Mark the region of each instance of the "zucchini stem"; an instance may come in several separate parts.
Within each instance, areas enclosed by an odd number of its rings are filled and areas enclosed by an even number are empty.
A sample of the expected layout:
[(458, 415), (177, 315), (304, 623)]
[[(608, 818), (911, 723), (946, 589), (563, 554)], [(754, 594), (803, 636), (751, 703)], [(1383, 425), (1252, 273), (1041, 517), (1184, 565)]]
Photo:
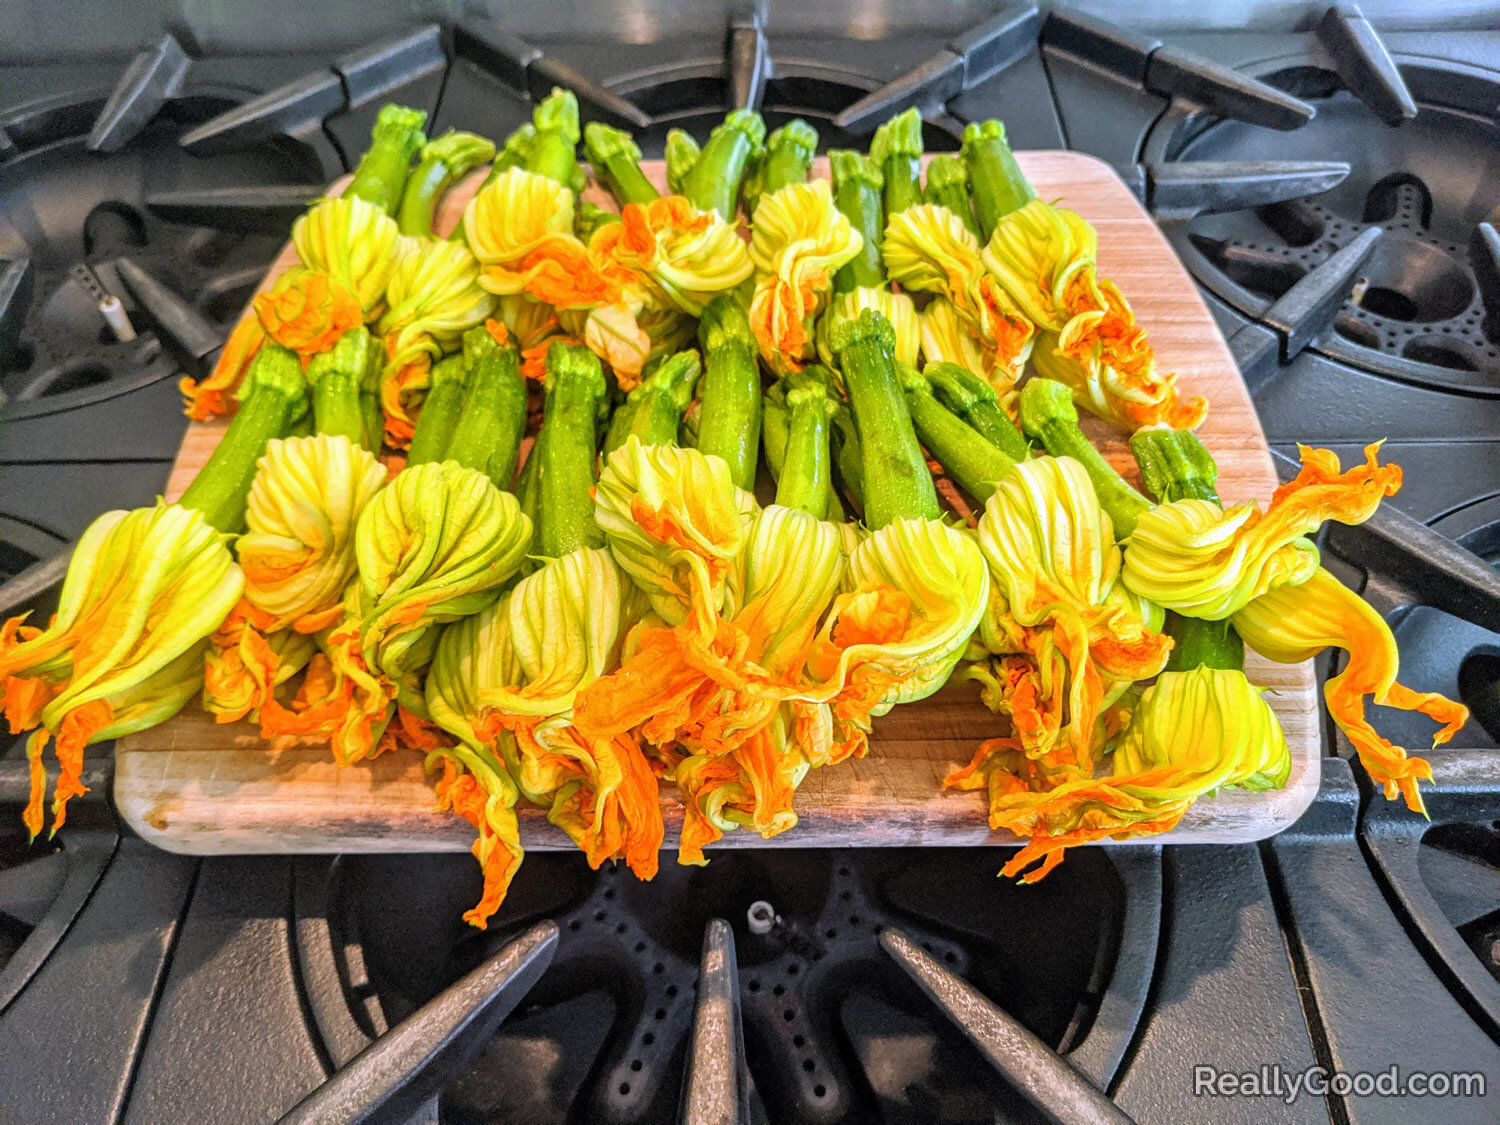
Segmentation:
[(425, 111), (388, 103), (378, 112), (370, 146), (361, 158), (346, 192), (350, 196), (370, 202), (387, 214), (394, 215), (407, 183), (411, 161), (426, 140), (422, 129), (427, 117)]
[(1150, 501), (1120, 476), (1082, 432), (1070, 389), (1060, 382), (1033, 377), (1023, 387), (1020, 399), (1021, 423), (1026, 434), (1040, 442), (1050, 455), (1071, 457), (1081, 463), (1094, 487), (1099, 503), (1112, 521), (1115, 537), (1120, 540), (1132, 533), (1141, 514), (1151, 507)]
[(927, 365), (923, 373), (932, 391), (941, 403), (1014, 461), (1024, 461), (1030, 454), (1030, 448), (1025, 438), (1001, 407), (995, 390), (984, 378), (955, 363), (941, 362)]
[(539, 463), (538, 504), (540, 519), (537, 554), (557, 558), (581, 548), (602, 545), (603, 539), (594, 518), (592, 488), (595, 482), (596, 430), (600, 409), (607, 399), (607, 389), (599, 358), (587, 348), (554, 343), (546, 360), (545, 407)]
[(622, 207), (632, 203), (647, 204), (661, 196), (640, 168), (641, 150), (630, 133), (598, 122), (589, 122), (584, 129), (584, 146), (589, 161), (598, 176), (608, 186)]
[(1023, 206), (1037, 195), (1019, 166), (1006, 140), (1005, 128), (1001, 122), (992, 119), (984, 122), (971, 122), (964, 130), (961, 153), (968, 170), (970, 184), (979, 221), (981, 243), (988, 241), (1000, 219)]
[(871, 143), (869, 158), (882, 175), (884, 187), (883, 201), (886, 219), (922, 201), (921, 180), (921, 158), (923, 154), (922, 119), (918, 109), (912, 107), (888, 120), (877, 129)]
[(445, 458), (484, 472), (499, 489), (507, 490), (514, 475), (526, 419), (527, 389), (520, 371), (517, 348), (513, 342), (499, 343), (483, 325), (469, 329), (464, 335), (462, 359), (466, 370), (463, 394)]
[(790, 373), (784, 377), (787, 418), (787, 432), (776, 499), (779, 505), (804, 511), (819, 519), (827, 518), (831, 495), (831, 472), (829, 424), (832, 409), (825, 370), (817, 367), (810, 367), (802, 371)]
[(199, 511), (210, 525), (222, 532), (233, 534), (243, 529), (248, 494), (257, 470), (257, 464), (271, 439), (286, 436), (307, 410), (307, 386), (297, 354), (268, 342), (255, 356), (239, 392), (240, 406), (218, 445), (179, 501), (182, 506)]
[(945, 207), (959, 217), (967, 229), (978, 238), (980, 231), (974, 215), (967, 168), (960, 157), (947, 154), (933, 156), (926, 169), (926, 184), (922, 201)]
[(426, 143), (422, 148), (417, 166), (406, 182), (397, 214), (398, 228), (403, 235), (428, 238), (433, 236), (432, 224), (438, 202), (455, 182), (483, 163), (492, 159), (495, 153), (494, 143), (473, 133), (450, 130), (441, 136)]
[(888, 284), (881, 250), (884, 228), (881, 193), (883, 178), (879, 169), (866, 157), (851, 150), (833, 150), (828, 153), (831, 170), (835, 205), (863, 238), (860, 252), (835, 274), (834, 289), (841, 294), (857, 288), (879, 288)]
[(703, 352), (705, 369), (701, 385), (697, 448), (703, 453), (717, 455), (727, 462), (736, 485), (747, 490), (754, 487), (760, 440), (762, 391), (755, 339), (744, 308), (732, 293), (716, 296), (705, 308), (697, 333)]
[(911, 368), (897, 365), (908, 407), (918, 436), (925, 447), (963, 489), (982, 503), (988, 500), (1000, 482), (1018, 461), (991, 443), (939, 401), (925, 377)]
[(757, 187), (759, 195), (771, 194), (783, 187), (806, 182), (818, 142), (818, 132), (805, 121), (799, 118), (789, 122), (772, 132), (766, 142), (766, 153), (758, 178)]
[(445, 357), (432, 366), (428, 391), (423, 402), (407, 457), (407, 465), (444, 461), (461, 413), (469, 371), (462, 353)]
[(692, 205), (702, 211), (715, 210), (725, 220), (732, 220), (737, 205), (741, 184), (752, 163), (762, 155), (766, 132), (763, 117), (753, 110), (737, 109), (726, 115), (724, 121), (714, 128), (697, 159), (681, 178), (681, 192)]
[(895, 368), (894, 354), (895, 334), (890, 322), (876, 310), (864, 309), (859, 316), (836, 327), (830, 344), (838, 357), (857, 431), (861, 453), (861, 484), (865, 522), (873, 531), (901, 518), (939, 518), (941, 512), (934, 487)]
[(684, 350), (665, 359), (630, 394), (613, 415), (605, 443), (605, 455), (622, 446), (632, 434), (644, 445), (677, 445), (683, 417), (691, 400), (703, 366), (695, 350)]
[(308, 363), (304, 377), (311, 388), (314, 425), (317, 433), (346, 437), (356, 444), (370, 448), (362, 394), (370, 365), (380, 361), (380, 347), (367, 328), (361, 325), (344, 333), (331, 349), (313, 356)]

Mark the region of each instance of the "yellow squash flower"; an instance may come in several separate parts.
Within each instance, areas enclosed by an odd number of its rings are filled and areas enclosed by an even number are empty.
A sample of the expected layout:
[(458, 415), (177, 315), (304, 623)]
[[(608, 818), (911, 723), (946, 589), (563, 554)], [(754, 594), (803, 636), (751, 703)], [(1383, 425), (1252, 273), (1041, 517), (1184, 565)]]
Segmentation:
[(1134, 428), (1163, 421), (1180, 428), (1192, 428), (1201, 421), (1207, 406), (1202, 399), (1180, 402), (1173, 375), (1159, 375), (1151, 348), (1127, 301), (1112, 282), (1097, 275), (1098, 238), (1093, 226), (1075, 212), (1035, 199), (1001, 218), (981, 256), (986, 267), (1037, 326), (1041, 334), (1033, 356), (1041, 374), (1072, 386), (1080, 403), (1096, 413)]
[(1436, 693), (1418, 693), (1398, 683), (1399, 653), (1389, 625), (1359, 596), (1320, 566), (1303, 583), (1281, 586), (1255, 598), (1232, 616), (1231, 622), (1247, 645), (1266, 657), (1282, 663), (1300, 663), (1331, 647), (1343, 648), (1349, 656), (1343, 672), (1328, 679), (1323, 690), (1329, 713), (1354, 745), (1366, 770), (1391, 800), (1401, 793), (1412, 810), (1427, 815), (1417, 781), (1432, 778), (1429, 763), (1392, 744), (1375, 730), (1365, 717), (1365, 695), (1379, 705), (1419, 711), (1443, 725), (1433, 738), (1434, 747), (1448, 741), (1467, 721), (1469, 709)]
[(1366, 462), (1343, 473), (1337, 456), (1330, 451), (1299, 446), (1303, 467), (1296, 478), (1277, 489), (1264, 513), (1253, 500), (1224, 510), (1209, 501), (1188, 499), (1162, 504), (1144, 513), (1126, 544), (1122, 579), (1132, 592), (1186, 616), (1217, 620), (1233, 615), (1255, 598), (1283, 585), (1303, 583), (1319, 566), (1318, 549), (1306, 536), (1330, 518), (1352, 526), (1370, 518), (1383, 497), (1393, 495), (1401, 485), (1400, 466), (1377, 463), (1378, 442), (1365, 448)]
[(242, 599), (211, 637), (204, 653), (202, 705), (220, 723), (234, 722), (247, 717), (257, 721), (266, 700), (273, 697), (276, 689), (304, 668), (318, 651), (315, 637), (288, 629), (270, 630), (270, 618)]
[(835, 600), (812, 647), (808, 664), (811, 675), (823, 685), (812, 697), (831, 701), (836, 717), (868, 731), (870, 720), (889, 712), (896, 704), (925, 699), (946, 682), (985, 612), (990, 584), (985, 562), (973, 534), (935, 520), (908, 518), (894, 520), (861, 541), (850, 554), (842, 592)]
[[(934, 296), (918, 316), (921, 352), (927, 364), (945, 362), (954, 363), (969, 371), (983, 373), (992, 371), (995, 365), (992, 356), (987, 356), (979, 341), (967, 331), (951, 301), (941, 296)], [(998, 391), (1009, 390), (1009, 372)]]
[(799, 369), (813, 357), (815, 321), (830, 296), (834, 274), (861, 251), (864, 239), (835, 205), (828, 181), (818, 180), (807, 183), (790, 184), (759, 199), (753, 218), (750, 256), (756, 271), (756, 282), (750, 305), (750, 321), (764, 362), (777, 374)]
[(631, 587), (606, 549), (581, 548), (550, 562), (518, 583), (507, 601), (507, 625), (516, 674), (507, 680), (484, 684), (475, 695), (482, 710), (481, 729), (510, 731), (514, 738), (513, 774), (526, 798), (549, 809), (549, 819), (567, 832), (595, 868), (608, 859), (624, 859), (640, 879), (654, 877), (664, 831), (656, 777), (635, 739), (626, 733), (594, 738), (574, 725), (575, 698), (614, 666), (622, 634), (638, 610)]
[(680, 196), (673, 195), (644, 203), (629, 203), (622, 209), (620, 222), (607, 224), (597, 230), (590, 242), (590, 252), (608, 257), (644, 280), (661, 303), (669, 303), (689, 316), (700, 316), (705, 305), (718, 293), (734, 288), (750, 277), (754, 269), (748, 252), (735, 227), (712, 211), (699, 211)]
[(1262, 789), (1284, 786), (1290, 771), (1290, 752), (1275, 714), (1241, 671), (1199, 667), (1190, 671), (1162, 673), (1144, 693), (1116, 749), (1110, 774), (1101, 778), (1082, 777), (1044, 792), (1029, 792), (1012, 771), (997, 768), (986, 777), (971, 767), (949, 781), (965, 788), (989, 787), (991, 827), (1031, 838), (1029, 843), (1001, 869), (1004, 876), (1018, 875), (1039, 858), (1042, 866), (1023, 876), (1023, 882), (1035, 883), (1061, 862), (1066, 848), (1109, 838), (1120, 840), (1165, 832), (1176, 826), (1195, 799), (1227, 787)]
[(267, 735), (327, 736), (341, 765), (370, 756), (389, 717), (393, 698), (420, 715), (424, 705), (415, 681), (431, 659), (438, 626), (476, 612), (495, 598), (495, 590), (518, 570), (530, 544), (532, 528), (514, 496), (499, 491), (483, 473), (447, 462), (408, 466), (366, 506), (355, 527), (355, 547), (358, 577), (346, 596), (343, 617), (326, 636), (327, 662), (314, 661), (302, 696), (288, 710), (269, 700), (262, 712), (262, 732)]
[(517, 682), (520, 673), (509, 638), (508, 594), (477, 613), (453, 623), (442, 631), (424, 686), (428, 714), (442, 728), (459, 739), (459, 745), (431, 750), (426, 760), (428, 771), (440, 762), (444, 772), (436, 787), (441, 807), (450, 808), (473, 824), (478, 834), (472, 850), (485, 879), (481, 899), (463, 918), (482, 930), (502, 902), (524, 856), (515, 809), (519, 793), (505, 761), (514, 757), (514, 741), (508, 730), (487, 728), (481, 720), (480, 692), (492, 686)]
[(531, 543), (532, 525), (512, 494), (497, 489), (482, 472), (447, 462), (410, 466), (375, 496), (357, 521), (355, 547), (359, 579), (360, 646), (366, 665), (397, 682), (427, 661), (435, 638), (434, 627), (478, 611), (495, 597), (493, 592), (517, 572)]
[(985, 685), (985, 703), (1010, 718), (1017, 742), (1027, 758), (1037, 762), (1027, 769), (1047, 780), (1090, 775), (1105, 741), (1106, 711), (1133, 681), (1156, 675), (1165, 663), (1171, 642), (1150, 628), (1130, 598), (1116, 594), (1122, 562), (1109, 516), (1102, 510), (1084, 467), (1071, 458), (1042, 457), (1016, 465), (989, 499), (979, 523), (978, 539), (992, 579), (991, 604), (980, 625), (978, 660), (968, 675)]
[(574, 198), (571, 190), (553, 180), (518, 168), (509, 168), (484, 187), (469, 204), (464, 218), (468, 244), (483, 268), (479, 284), (492, 293), (504, 296), (526, 292), (537, 300), (558, 308), (588, 308), (618, 300), (622, 289), (632, 279), (626, 270), (592, 254), (574, 234)]
[(516, 167), (507, 169), (483, 187), (467, 205), (463, 225), (470, 249), (484, 268), (481, 284), (492, 293), (503, 295), (520, 293), (526, 290), (531, 260), (555, 239), (574, 239), (574, 196), (570, 189), (547, 177)]
[(27, 627), (24, 616), (12, 618), (0, 629), (0, 699), (13, 734), (40, 724), (28, 745), (33, 786), (25, 821), (34, 836), (42, 828), (42, 752), (50, 736), (56, 738), (60, 774), (53, 800), (54, 831), (64, 822), (67, 800), (85, 791), (80, 781), (84, 745), (149, 727), (175, 713), (201, 685), (203, 643), (239, 601), (244, 580), (228, 549), (226, 538), (193, 509), (159, 504), (155, 507), (104, 513), (80, 537), (61, 590), (57, 613), (46, 628)]
[(681, 624), (692, 611), (710, 616), (722, 607), (726, 582), (733, 562), (745, 545), (748, 521), (756, 509), (754, 498), (733, 484), (728, 465), (720, 458), (672, 446), (644, 446), (634, 436), (608, 456), (595, 490), (595, 516), (617, 563), (645, 594), (653, 610), (669, 624)]
[(618, 670), (597, 681), (578, 698), (575, 720), (592, 738), (609, 738), (634, 730), (671, 760), (687, 806), (679, 862), (704, 863), (702, 848), (729, 827), (745, 824), (768, 837), (795, 825), (792, 794), (810, 765), (836, 761), (864, 746), (860, 731), (851, 746), (834, 747), (833, 718), (826, 705), (798, 698), (813, 687), (803, 676), (807, 655), (822, 616), (838, 590), (844, 564), (842, 536), (837, 526), (795, 509), (772, 504), (752, 519), (743, 550), (733, 559), (721, 610), (717, 616), (694, 615), (676, 626), (641, 627)]
[(246, 531), (238, 540), (237, 551), (245, 579), (245, 600), (268, 617), (267, 631), (293, 630), (307, 635), (320, 631), (337, 621), (345, 589), (355, 572), (355, 528), (361, 514), (386, 481), (386, 471), (373, 454), (342, 436), (321, 435), (271, 440), (247, 497)]
[(1000, 391), (1009, 390), (1018, 380), (1035, 343), (1036, 327), (985, 268), (976, 239), (956, 214), (941, 206), (925, 203), (904, 209), (888, 220), (881, 251), (891, 280), (908, 290), (934, 293), (946, 298), (963, 328), (973, 340), (986, 363), (978, 369)]
[(331, 626), (341, 617), (344, 592), (355, 572), (354, 533), (358, 516), (386, 480), (386, 472), (374, 456), (345, 437), (317, 436), (272, 440), (260, 461), (247, 501), (247, 532), (238, 539), (237, 550), (245, 581), (244, 598), (212, 636), (205, 663), (204, 706), (222, 722), (257, 717), (275, 690), (309, 662), (317, 648), (311, 636)]
[(464, 242), (402, 237), (387, 291), (388, 309), (378, 322), (385, 341), (386, 360), (381, 377), (381, 395), (388, 443), (400, 448), (408, 446), (415, 427), (415, 413), (430, 381), (430, 365), (443, 354), (457, 349), (465, 331), (485, 322), (493, 310), (494, 298), (478, 284), (480, 266)]
[(794, 793), (811, 766), (792, 734), (788, 708), (777, 708), (770, 723), (753, 731), (734, 752), (721, 755), (699, 754), (688, 757), (677, 766), (674, 776), (685, 801), (685, 818), (679, 844), (678, 863), (703, 867), (708, 862), (703, 849), (739, 827), (748, 827), (768, 839), (794, 827), (798, 820), (792, 806)]
[(377, 317), (396, 263), (399, 230), (396, 221), (373, 203), (347, 195), (320, 201), (293, 223), (291, 238), (303, 265), (312, 270), (326, 274), (357, 297), (364, 318), (368, 323)]

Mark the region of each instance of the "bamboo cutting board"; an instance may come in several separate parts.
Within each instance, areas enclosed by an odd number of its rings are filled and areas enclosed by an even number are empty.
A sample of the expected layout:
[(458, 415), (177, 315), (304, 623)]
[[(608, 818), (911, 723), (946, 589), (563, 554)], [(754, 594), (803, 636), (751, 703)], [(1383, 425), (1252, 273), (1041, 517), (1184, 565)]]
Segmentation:
[[(122, 815), (144, 838), (168, 850), (194, 854), (469, 850), (474, 829), (454, 815), (438, 812), (418, 754), (397, 752), (348, 769), (336, 766), (325, 746), (270, 750), (249, 723), (221, 725), (192, 704), (179, 717), (155, 729), (118, 740), (114, 795)], [(1100, 268), (1130, 299), (1165, 369), (1178, 371), (1184, 395), (1204, 394), (1212, 406), (1200, 434), (1220, 465), (1219, 489), (1226, 503), (1269, 498), (1277, 483), (1263, 433), (1224, 339), (1183, 267), (1149, 216), (1107, 164), (1073, 152), (1022, 152), (1017, 157), (1041, 197), (1075, 208), (1099, 229)], [(1015, 844), (1014, 836), (989, 831), (983, 793), (943, 791), (940, 781), (956, 766), (967, 762), (978, 742), (997, 733), (998, 721), (980, 704), (977, 685), (955, 682), (927, 701), (898, 708), (877, 722), (868, 757), (810, 773), (797, 793), (798, 826), (768, 842), (746, 830), (728, 834), (716, 847), (970, 845)], [(1320, 741), (1313, 665), (1275, 665), (1251, 654), (1246, 669), (1252, 681), (1269, 689), (1293, 756), (1288, 786), (1270, 793), (1225, 792), (1199, 801), (1173, 832), (1144, 842), (1247, 842), (1271, 836), (1296, 821), (1318, 788)], [(191, 424), (165, 492), (169, 501), (180, 495), (219, 440), (223, 424)], [(573, 846), (539, 809), (521, 808), (521, 842), (530, 850), (566, 849)], [(447, 196), (436, 224), (440, 233), (452, 228), (484, 174), (476, 173)], [(668, 847), (674, 847), (683, 813), (673, 786), (661, 787)], [(1100, 446), (1126, 476), (1137, 477), (1126, 443), (1114, 434)], [(298, 260), (289, 245), (270, 270), (266, 283)], [(665, 177), (659, 161), (646, 167), (660, 187)], [(591, 187), (585, 197), (610, 206), (606, 193)], [(827, 160), (818, 160), (813, 174), (827, 177)], [(1097, 423), (1091, 437), (1110, 432)]]

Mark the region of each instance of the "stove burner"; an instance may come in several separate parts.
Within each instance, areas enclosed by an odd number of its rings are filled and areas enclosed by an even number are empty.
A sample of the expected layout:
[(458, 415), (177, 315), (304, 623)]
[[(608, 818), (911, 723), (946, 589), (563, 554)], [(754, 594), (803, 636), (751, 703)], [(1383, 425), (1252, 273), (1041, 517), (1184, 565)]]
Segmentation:
[[(723, 119), (724, 105), (735, 96), (732, 75), (726, 76), (723, 58), (707, 58), (670, 64), (636, 73), (609, 86), (650, 115), (652, 124), (636, 133), (644, 151), (660, 152), (668, 129), (676, 127), (703, 137)], [(760, 108), (769, 131), (798, 116), (811, 122), (819, 131), (820, 149), (850, 147), (862, 150), (869, 145), (864, 131), (840, 127), (835, 121), (844, 109), (876, 88), (877, 83), (860, 73), (808, 59), (778, 59), (773, 74), (763, 82)], [(953, 151), (962, 138), (963, 122), (942, 113), (924, 119), (924, 144), (929, 151)]]
[[(100, 103), (93, 97), (53, 105), (45, 121), (26, 134), (27, 147), (0, 167), (0, 257), (30, 263), (26, 280), (13, 286), (5, 317), (5, 347), (0, 347), (0, 388), (9, 400), (8, 417), (48, 414), (108, 398), (177, 373), (177, 361), (194, 357), (164, 354), (163, 341), (181, 352), (172, 324), (159, 323), (147, 301), (118, 275), (115, 263), (124, 257), (182, 303), (193, 302), (209, 330), (223, 337), (285, 234), (234, 234), (164, 220), (144, 204), (150, 195), (222, 185), (300, 183), (324, 178), (324, 160), (308, 145), (283, 139), (210, 159), (190, 157), (177, 144), (180, 133), (235, 103), (223, 94), (200, 91), (166, 99), (159, 113), (116, 152), (89, 152), (89, 132)], [(79, 278), (92, 275), (122, 304), (142, 336), (129, 342), (118, 341), (100, 314), (100, 296)], [(58, 448), (55, 459), (68, 459), (68, 451)], [(202, 351), (196, 337), (187, 347)]]
[(1311, 159), (1337, 152), (1354, 166), (1348, 180), (1321, 195), (1225, 214), (1201, 215), (1169, 232), (1198, 280), (1240, 312), (1255, 318), (1311, 269), (1372, 226), (1385, 231), (1329, 332), (1314, 347), (1360, 368), (1425, 385), (1488, 395), (1500, 395), (1500, 333), (1487, 321), (1469, 245), (1474, 230), (1500, 202), (1500, 127), (1467, 108), (1480, 95), (1500, 102), (1500, 80), (1473, 73), (1408, 66), (1403, 72), (1422, 111), (1398, 130), (1386, 126), (1332, 74), (1306, 66), (1272, 71), (1264, 80), (1315, 102), (1318, 116), (1297, 132), (1279, 136), (1232, 121), (1216, 121), (1178, 109), (1170, 110), (1148, 144), (1176, 160)]
[[(443, 1099), (443, 1121), (540, 1122), (575, 1120), (642, 1123), (673, 1120), (687, 1063), (705, 926), (714, 916), (731, 919), (751, 1083), (771, 1120), (842, 1122), (885, 1120), (992, 1121), (995, 1105), (1023, 1105), (968, 1044), (887, 962), (876, 936), (894, 926), (942, 965), (986, 993), (1098, 1084), (1108, 1084), (1128, 1044), (1155, 950), (1161, 871), (1151, 852), (1115, 859), (1103, 852), (1081, 854), (1078, 867), (1033, 888), (994, 879), (996, 857), (986, 849), (928, 849), (912, 852), (790, 851), (728, 853), (704, 869), (666, 865), (653, 883), (641, 884), (609, 867), (591, 874), (572, 855), (531, 855), (488, 933), (476, 934), (457, 920), (475, 880), (469, 864), (443, 856), (342, 859), (334, 892), (323, 892), (315, 865), (299, 871), (297, 901), (338, 903), (329, 913), (330, 946), (342, 963), (357, 933), (358, 964), (337, 973), (359, 996), (378, 995), (379, 1021), (357, 1018), (365, 1036), (399, 1021), (542, 917), (556, 920), (560, 938), (553, 966)], [(772, 903), (778, 920), (768, 928), (748, 923), (747, 910), (760, 899)], [(397, 921), (382, 906), (393, 898), (416, 906)], [(1108, 1007), (1112, 1018), (1096, 1030), (1095, 1015)]]

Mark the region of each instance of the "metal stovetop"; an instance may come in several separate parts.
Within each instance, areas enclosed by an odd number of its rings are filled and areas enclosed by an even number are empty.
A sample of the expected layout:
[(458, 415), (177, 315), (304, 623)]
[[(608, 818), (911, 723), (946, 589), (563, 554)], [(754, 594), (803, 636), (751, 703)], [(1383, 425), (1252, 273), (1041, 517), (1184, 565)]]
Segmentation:
[[(721, 1103), (750, 1121), (910, 1122), (1040, 1120), (1028, 1097), (1093, 1112), (1077, 1074), (1139, 1121), (1492, 1121), (1500, 1116), (1500, 696), (1500, 598), (1500, 376), (1493, 255), (1474, 232), (1496, 207), (1462, 172), (1494, 161), (1500, 34), (1447, 29), (1483, 26), (1483, 6), (1364, 6), (1380, 31), (1306, 5), (1143, 5), (1128, 30), (1099, 22), (1108, 5), (1065, 6), (1061, 15), (979, 3), (734, 8), (695, 3), (507, 4), (497, 21), (450, 5), (199, 8), (131, 3), (124, 38), (115, 9), (67, 19), (45, 6), (9, 41), (0, 120), (0, 455), (0, 571), (12, 575), (53, 554), (104, 508), (147, 503), (162, 485), (182, 429), (175, 375), (204, 368), (296, 212), (358, 152), (377, 106), (392, 98), (427, 107), (434, 125), (504, 135), (529, 114), (529, 96), (561, 79), (579, 87), (586, 114), (632, 122), (650, 148), (672, 124), (703, 130), (731, 103), (757, 101), (772, 121), (806, 115), (832, 144), (857, 140), (874, 114), (916, 99), (937, 147), (971, 119), (1002, 116), (1017, 148), (1076, 147), (1113, 163), (1140, 192), (1193, 270), (1241, 365), (1274, 446), (1310, 441), (1349, 453), (1377, 436), (1407, 469), (1407, 487), (1374, 522), (1329, 533), (1325, 556), (1394, 623), (1411, 687), (1464, 695), (1477, 717), (1435, 764), (1431, 825), (1380, 799), (1331, 733), (1320, 799), (1294, 829), (1263, 845), (1082, 851), (1037, 888), (1000, 882), (989, 850), (733, 852), (644, 885), (570, 855), (532, 855), (487, 934), (460, 923), (479, 878), (466, 856), (196, 859), (159, 853), (120, 830), (108, 805), (108, 752), (91, 753), (93, 801), (78, 801), (59, 842), (26, 848), (17, 816), (26, 780), (16, 746), (0, 762), (0, 1110), (13, 1121), (271, 1121), (312, 1095), (300, 1119), (656, 1122)], [(1378, 1071), (1486, 1073), (1486, 1098), (1194, 1096), (1193, 1068)], [(1273, 167), (1200, 183), (1182, 161), (1344, 160), (1350, 173), (1314, 199)], [(94, 283), (120, 296), (142, 335), (125, 345), (103, 333), (90, 296)], [(1398, 714), (1378, 713), (1385, 734), (1417, 739)], [(1201, 30), (1219, 19), (1255, 27), (1237, 34)]]

